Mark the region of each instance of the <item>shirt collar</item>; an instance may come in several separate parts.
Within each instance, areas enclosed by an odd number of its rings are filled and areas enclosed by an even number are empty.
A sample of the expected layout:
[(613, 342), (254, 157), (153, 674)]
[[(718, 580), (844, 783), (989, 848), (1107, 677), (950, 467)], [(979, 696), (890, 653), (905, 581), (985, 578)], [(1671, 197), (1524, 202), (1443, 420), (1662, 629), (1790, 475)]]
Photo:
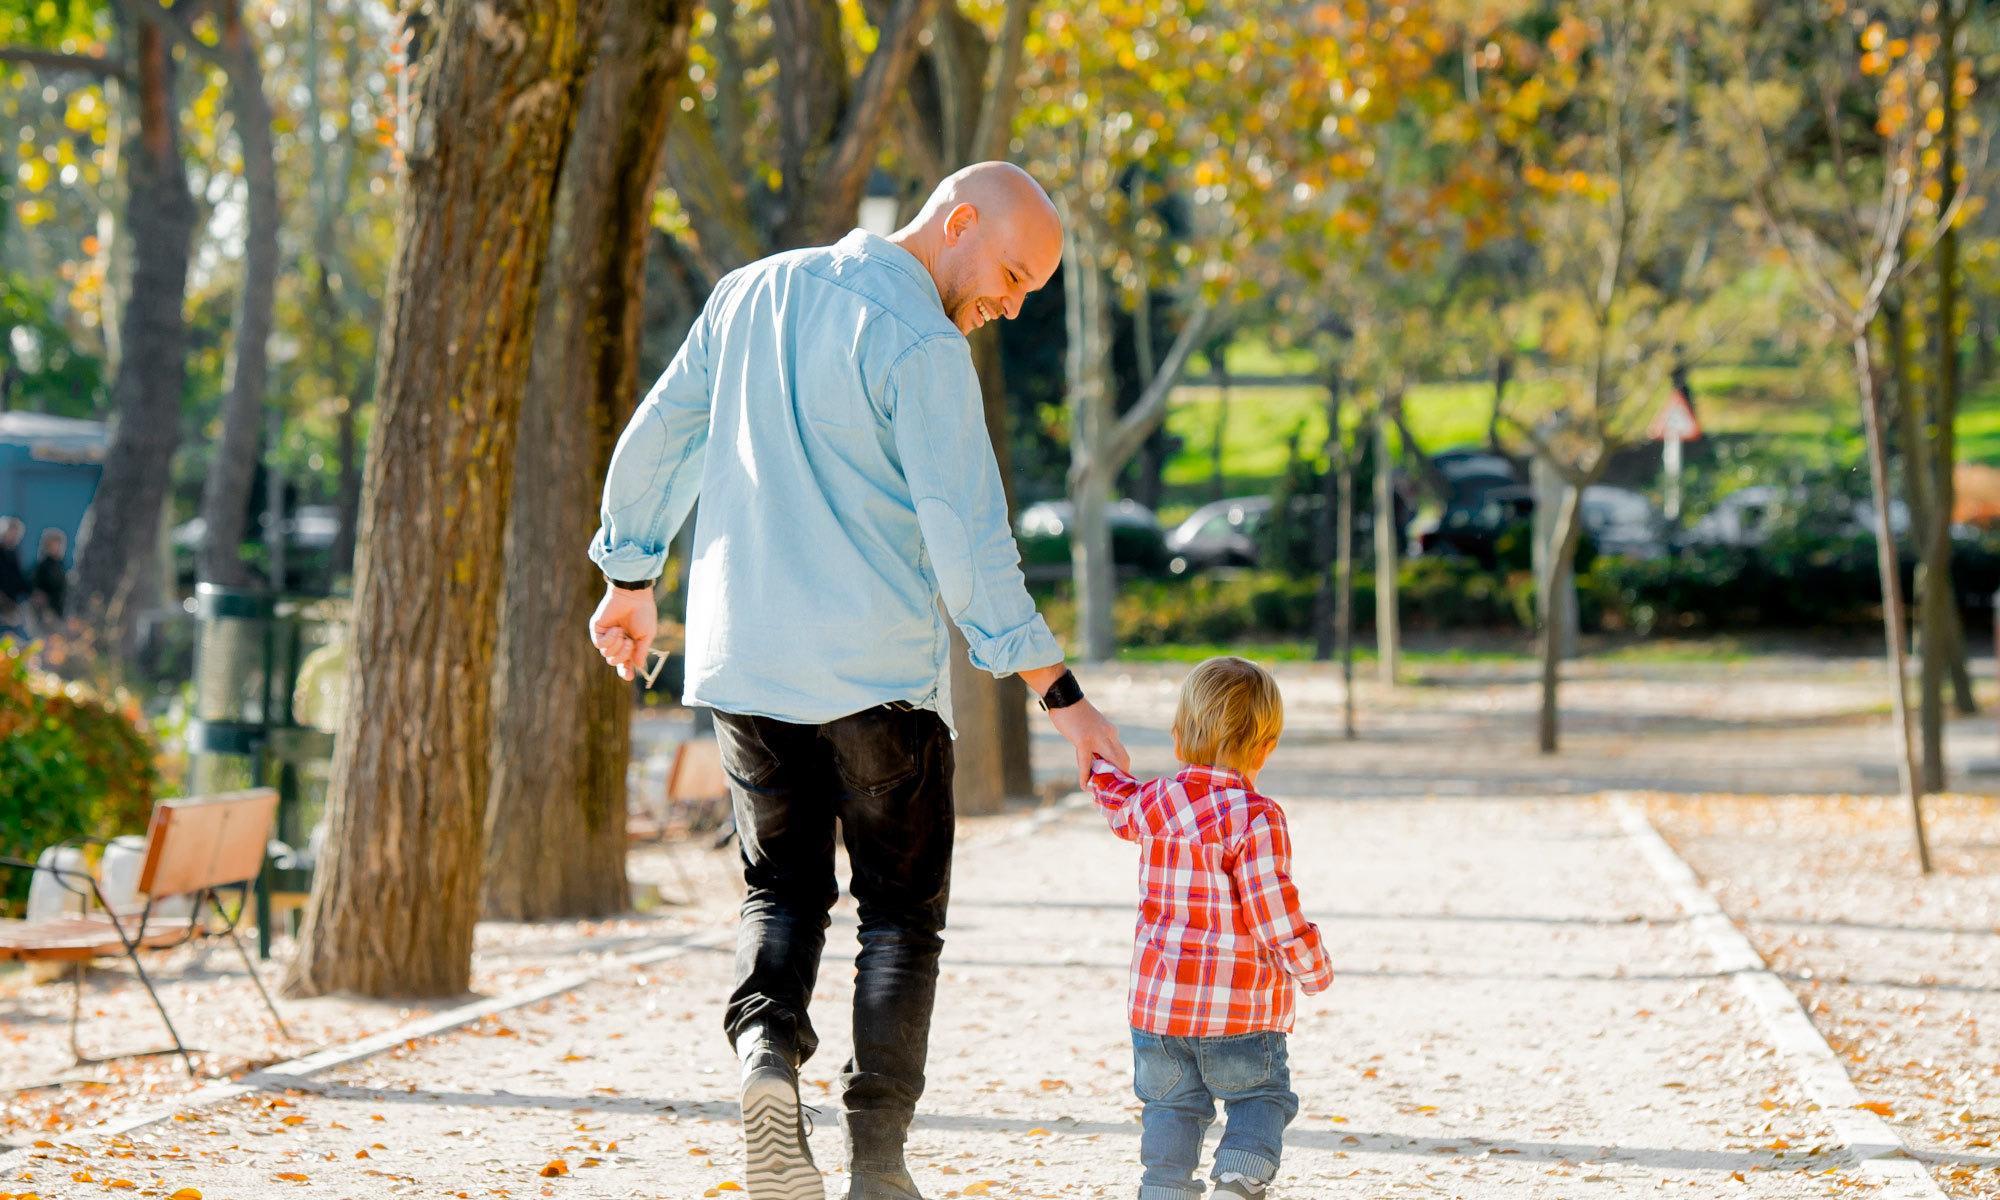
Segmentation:
[(919, 259), (908, 251), (881, 237), (858, 227), (836, 244), (842, 252), (866, 258), (895, 270), (917, 282), (935, 298), (942, 310), (943, 301), (934, 279)]
[(1177, 780), (1184, 783), (1198, 783), (1210, 789), (1221, 788), (1231, 788), (1248, 791), (1249, 787), (1241, 773), (1229, 767), (1217, 765), (1190, 765), (1184, 766), (1176, 776)]

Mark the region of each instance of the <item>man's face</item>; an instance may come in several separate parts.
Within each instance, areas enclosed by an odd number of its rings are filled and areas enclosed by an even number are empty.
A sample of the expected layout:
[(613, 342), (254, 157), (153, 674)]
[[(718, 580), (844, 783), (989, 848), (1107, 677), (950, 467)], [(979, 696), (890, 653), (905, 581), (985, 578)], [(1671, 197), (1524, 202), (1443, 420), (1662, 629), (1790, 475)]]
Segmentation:
[(1061, 249), (1060, 233), (1050, 221), (996, 219), (983, 221), (974, 207), (964, 203), (947, 216), (944, 248), (940, 255), (941, 294), (947, 314), (961, 332), (968, 334), (992, 320), (1016, 317), (1026, 296), (1046, 284), (1059, 262)]
[(18, 548), (22, 540), (24, 531), (22, 526), (16, 522), (10, 521), (5, 523), (0, 523), (0, 547), (10, 550)]

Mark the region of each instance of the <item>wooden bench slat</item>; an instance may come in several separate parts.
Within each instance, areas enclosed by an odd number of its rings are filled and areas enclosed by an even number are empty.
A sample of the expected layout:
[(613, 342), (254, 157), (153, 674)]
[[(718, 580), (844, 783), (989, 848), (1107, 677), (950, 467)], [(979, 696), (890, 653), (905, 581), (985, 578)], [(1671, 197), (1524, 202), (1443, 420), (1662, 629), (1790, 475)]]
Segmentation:
[[(124, 944), (110, 921), (100, 917), (72, 917), (34, 921), (0, 920), (0, 961), (62, 961), (124, 954)], [(187, 939), (193, 927), (192, 918), (153, 918), (147, 922), (143, 933), (138, 933), (136, 919), (123, 926), (127, 935), (139, 947), (154, 948)]]

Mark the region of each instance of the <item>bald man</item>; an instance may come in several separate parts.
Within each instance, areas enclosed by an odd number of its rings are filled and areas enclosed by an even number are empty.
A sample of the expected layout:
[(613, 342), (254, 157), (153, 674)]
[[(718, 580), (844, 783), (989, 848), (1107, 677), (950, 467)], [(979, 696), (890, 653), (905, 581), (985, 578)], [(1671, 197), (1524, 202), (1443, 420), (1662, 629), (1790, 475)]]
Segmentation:
[(819, 1044), (807, 1012), (835, 899), (835, 820), (849, 855), (859, 926), (852, 1054), (841, 1079), (854, 1200), (921, 1200), (904, 1164), (904, 1141), (924, 1079), (954, 829), (947, 627), (939, 606), (964, 633), (977, 668), (1023, 678), (1075, 752), (1080, 783), (1095, 756), (1127, 764), (1115, 730), (1084, 696), (1025, 589), (965, 333), (1006, 316), (1055, 272), (1063, 244), (1057, 213), (1036, 181), (1010, 164), (981, 163), (947, 178), (912, 223), (886, 239), (858, 230), (833, 245), (778, 254), (725, 277), (617, 445), (590, 554), (609, 581), (590, 633), (606, 660), (628, 679), (645, 665), (657, 618), (652, 588), (673, 537), (700, 493), (687, 612), (686, 703), (712, 707), (741, 841), (745, 891), (726, 1031), (741, 1060), (747, 1187), (754, 1200), (818, 1200), (825, 1195), (798, 1112), (797, 1070)]

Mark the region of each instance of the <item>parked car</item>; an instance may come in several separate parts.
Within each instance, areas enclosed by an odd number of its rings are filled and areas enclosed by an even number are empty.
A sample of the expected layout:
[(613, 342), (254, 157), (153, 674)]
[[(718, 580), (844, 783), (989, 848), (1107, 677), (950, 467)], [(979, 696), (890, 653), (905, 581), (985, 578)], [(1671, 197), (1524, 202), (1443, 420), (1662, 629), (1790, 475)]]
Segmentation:
[[(1759, 546), (1769, 539), (1786, 507), (1807, 503), (1804, 491), (1791, 490), (1775, 485), (1752, 485), (1727, 495), (1682, 534), (1681, 543), (1688, 546), (1749, 548)], [(1875, 527), (1875, 508), (1870, 500), (1849, 501), (1846, 513), (1837, 520), (1841, 535), (1872, 538)], [(1892, 499), (1889, 512), (1891, 529), (1900, 538), (1911, 529), (1911, 513), (1905, 501)], [(1956, 528), (1953, 537), (1964, 536)]]
[(1416, 532), (1416, 554), (1431, 556), (1471, 558), (1488, 570), (1498, 566), (1500, 538), (1515, 526), (1531, 520), (1534, 506), (1533, 494), (1528, 488), (1514, 484), (1488, 488), (1478, 493), (1470, 503), (1455, 504), (1445, 509), (1434, 526)]
[[(1070, 571), (1070, 529), (1074, 520), (1074, 507), (1068, 500), (1038, 502), (1021, 511), (1015, 522), (1016, 539), (1022, 555), (1024, 573), (1032, 580), (1060, 579)], [(1121, 574), (1165, 574), (1171, 557), (1166, 548), (1165, 536), (1153, 511), (1129, 499), (1114, 502), (1108, 509), (1114, 565)]]
[(1200, 507), (1166, 535), (1165, 544), (1170, 557), (1167, 569), (1176, 576), (1223, 567), (1253, 567), (1260, 559), (1258, 532), (1273, 506), (1270, 496), (1249, 496), (1215, 501)]
[(1643, 494), (1628, 488), (1606, 485), (1593, 485), (1584, 489), (1581, 499), (1581, 518), (1584, 532), (1588, 534), (1599, 554), (1644, 560), (1664, 557), (1668, 551), (1666, 522), (1660, 510)]

